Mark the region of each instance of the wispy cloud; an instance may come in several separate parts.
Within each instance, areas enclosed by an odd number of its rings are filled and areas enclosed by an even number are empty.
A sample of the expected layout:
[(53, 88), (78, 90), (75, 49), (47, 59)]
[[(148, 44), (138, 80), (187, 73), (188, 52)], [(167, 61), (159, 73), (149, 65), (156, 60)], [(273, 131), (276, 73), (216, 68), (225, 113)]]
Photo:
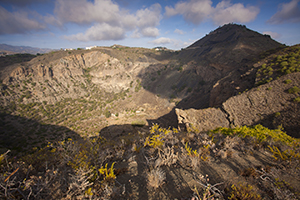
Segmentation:
[(150, 43), (158, 45), (164, 44), (168, 44), (172, 43), (173, 40), (169, 38), (163, 37), (161, 37), (159, 38), (149, 42)]
[(249, 22), (255, 19), (259, 12), (259, 8), (254, 6), (249, 6), (245, 7), (242, 3), (233, 4), (228, 1), (222, 1), (216, 5), (216, 7), (212, 6), (212, 0), (191, 0), (186, 2), (179, 2), (173, 7), (166, 6), (165, 9), (166, 10), (165, 15), (169, 17), (176, 15), (182, 15), (186, 22), (190, 22), (197, 25), (206, 20), (212, 19), (215, 24), (220, 25), (231, 22), (237, 22), (244, 23)]
[(79, 33), (75, 35), (67, 36), (64, 37), (69, 40), (88, 41), (108, 40), (120, 40), (125, 38), (125, 33), (124, 29), (121, 28), (116, 26), (110, 26), (109, 24), (103, 23), (101, 24), (97, 24), (88, 29), (85, 33)]
[[(48, 23), (59, 25), (57, 26), (62, 26), (67, 23), (75, 23), (81, 25), (92, 25), (85, 33), (70, 36), (66, 36), (66, 38), (70, 37), (72, 40), (84, 38), (84, 40), (88, 39), (95, 40), (104, 40), (108, 39), (117, 40), (124, 37), (124, 33), (127, 31), (134, 31), (134, 35), (131, 37), (157, 37), (159, 34), (159, 30), (155, 27), (159, 25), (161, 18), (161, 8), (160, 4), (154, 4), (148, 8), (138, 9), (136, 13), (132, 14), (125, 10), (122, 10), (117, 4), (110, 0), (100, 0), (93, 2), (85, 0), (57, 0), (55, 5), (54, 16), (47, 16)], [(102, 36), (101, 23), (108, 30), (118, 30), (117, 33), (110, 33), (110, 36), (104, 37), (105, 36), (92, 37), (97, 31)]]
[(228, 1), (223, 1), (219, 3), (218, 3), (212, 14), (212, 18), (215, 24), (220, 25), (227, 24), (225, 23), (233, 22), (246, 23), (254, 20), (260, 11), (258, 7), (253, 6), (249, 6), (245, 7), (242, 3), (232, 4)]
[(161, 37), (159, 38), (158, 38), (149, 42), (148, 43), (156, 45), (166, 45), (171, 46), (175, 49), (180, 49), (180, 48), (188, 46), (195, 42), (195, 40), (184, 41), (176, 39), (169, 38), (165, 37)]
[(273, 15), (267, 22), (271, 24), (279, 24), (287, 22), (292, 23), (296, 23), (300, 22), (300, 13), (299, 2), (300, 0), (293, 0), (288, 3), (283, 3), (279, 5), (279, 9), (278, 12)]
[(8, 11), (4, 8), (0, 6), (0, 25), (1, 29), (0, 30), (0, 34), (22, 34), (27, 33), (33, 31), (37, 31), (46, 29), (46, 25), (36, 19), (39, 17), (36, 17), (37, 14), (33, 12), (28, 12), (20, 10), (18, 10), (14, 12), (10, 12)]
[(174, 8), (172, 7), (166, 6), (165, 9), (165, 15), (169, 17), (179, 14), (183, 16), (186, 21), (191, 22), (195, 24), (199, 24), (203, 21), (209, 16), (212, 11), (212, 1), (210, 0), (199, 0), (201, 1), (195, 0), (191, 0), (187, 2), (180, 2), (176, 4)]
[(175, 33), (182, 35), (184, 34), (184, 31), (183, 31), (179, 29), (175, 29), (174, 32)]
[(278, 33), (269, 31), (265, 31), (264, 33), (263, 31), (263, 34), (270, 35), (273, 39), (277, 39), (281, 37), (282, 36)]

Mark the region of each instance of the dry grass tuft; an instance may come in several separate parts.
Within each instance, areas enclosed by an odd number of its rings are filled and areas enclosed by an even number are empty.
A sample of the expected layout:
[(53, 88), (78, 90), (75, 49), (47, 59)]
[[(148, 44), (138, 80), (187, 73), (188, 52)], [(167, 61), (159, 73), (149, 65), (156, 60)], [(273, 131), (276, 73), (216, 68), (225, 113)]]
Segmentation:
[(162, 169), (158, 168), (154, 169), (150, 170), (151, 171), (147, 173), (148, 185), (155, 189), (156, 189), (161, 186), (166, 178), (166, 174), (165, 173)]

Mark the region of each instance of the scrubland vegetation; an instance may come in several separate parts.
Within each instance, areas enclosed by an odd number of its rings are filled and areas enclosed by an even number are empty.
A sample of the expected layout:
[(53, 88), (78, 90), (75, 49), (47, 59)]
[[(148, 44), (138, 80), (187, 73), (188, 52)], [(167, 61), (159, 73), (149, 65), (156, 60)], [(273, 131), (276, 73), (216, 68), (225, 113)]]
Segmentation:
[[(196, 130), (180, 131), (175, 128), (164, 129), (155, 124), (147, 131), (144, 127), (134, 134), (129, 133), (117, 138), (105, 138), (100, 135), (91, 138), (79, 139), (65, 138), (53, 143), (49, 142), (45, 147), (32, 149), (22, 156), (13, 158), (9, 151), (1, 155), (0, 193), (1, 198), (14, 199), (94, 199), (121, 198), (130, 199), (135, 196), (146, 195), (162, 194), (167, 191), (171, 192), (166, 196), (161, 196), (164, 200), (176, 196), (176, 192), (172, 193), (169, 185), (177, 184), (181, 185), (177, 192), (181, 192), (186, 198), (213, 199), (296, 199), (300, 197), (298, 187), (280, 174), (285, 173), (299, 173), (300, 153), (299, 149), (300, 141), (287, 135), (280, 129), (270, 130), (260, 125), (252, 127), (219, 128), (206, 133), (200, 133)], [(244, 166), (236, 172), (243, 177), (238, 180), (222, 178), (215, 178), (210, 181), (210, 175), (203, 174), (203, 166), (216, 167), (217, 163), (228, 162), (246, 156), (243, 154), (263, 157), (267, 157), (272, 165), (256, 166)], [(179, 174), (190, 178), (185, 178), (186, 184), (178, 179)], [(140, 188), (137, 194), (134, 185)], [(174, 183), (169, 183), (169, 178), (173, 179)], [(177, 175), (170, 173), (177, 171)], [(135, 177), (139, 177), (137, 182)]]
[[(260, 85), (267, 83), (281, 76), (295, 72), (300, 72), (300, 47), (299, 45), (295, 45), (295, 46), (282, 49), (278, 52), (269, 56), (265, 59), (265, 62), (261, 64), (256, 74), (257, 81), (257, 86)], [(291, 83), (287, 80), (286, 81), (286, 85), (287, 84)]]

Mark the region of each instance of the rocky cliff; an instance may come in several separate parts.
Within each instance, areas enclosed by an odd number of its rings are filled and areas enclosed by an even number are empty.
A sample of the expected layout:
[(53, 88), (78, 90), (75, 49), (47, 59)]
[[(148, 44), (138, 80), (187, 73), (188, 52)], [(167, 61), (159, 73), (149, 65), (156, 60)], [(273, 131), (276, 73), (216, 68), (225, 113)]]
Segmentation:
[(196, 127), (200, 131), (206, 131), (214, 129), (217, 127), (242, 126), (247, 125), (263, 124), (263, 125), (273, 129), (280, 126), (291, 135), (298, 138), (300, 137), (299, 130), (299, 125), (298, 125), (300, 113), (298, 97), (299, 99), (300, 77), (300, 72), (294, 72), (296, 73), (287, 74), (265, 84), (253, 88), (248, 91), (244, 91), (242, 94), (236, 95), (223, 102), (219, 109), (213, 108), (209, 108), (200, 110), (190, 109), (184, 110), (176, 109), (176, 112), (179, 124), (185, 124), (185, 128), (189, 128), (191, 125)]

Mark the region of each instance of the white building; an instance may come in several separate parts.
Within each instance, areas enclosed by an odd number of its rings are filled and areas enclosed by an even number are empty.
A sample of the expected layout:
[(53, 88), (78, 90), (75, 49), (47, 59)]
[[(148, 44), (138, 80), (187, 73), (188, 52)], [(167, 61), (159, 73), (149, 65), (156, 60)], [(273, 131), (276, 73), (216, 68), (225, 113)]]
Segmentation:
[(90, 50), (97, 47), (98, 46), (89, 46), (91, 47), (86, 47), (86, 50)]

